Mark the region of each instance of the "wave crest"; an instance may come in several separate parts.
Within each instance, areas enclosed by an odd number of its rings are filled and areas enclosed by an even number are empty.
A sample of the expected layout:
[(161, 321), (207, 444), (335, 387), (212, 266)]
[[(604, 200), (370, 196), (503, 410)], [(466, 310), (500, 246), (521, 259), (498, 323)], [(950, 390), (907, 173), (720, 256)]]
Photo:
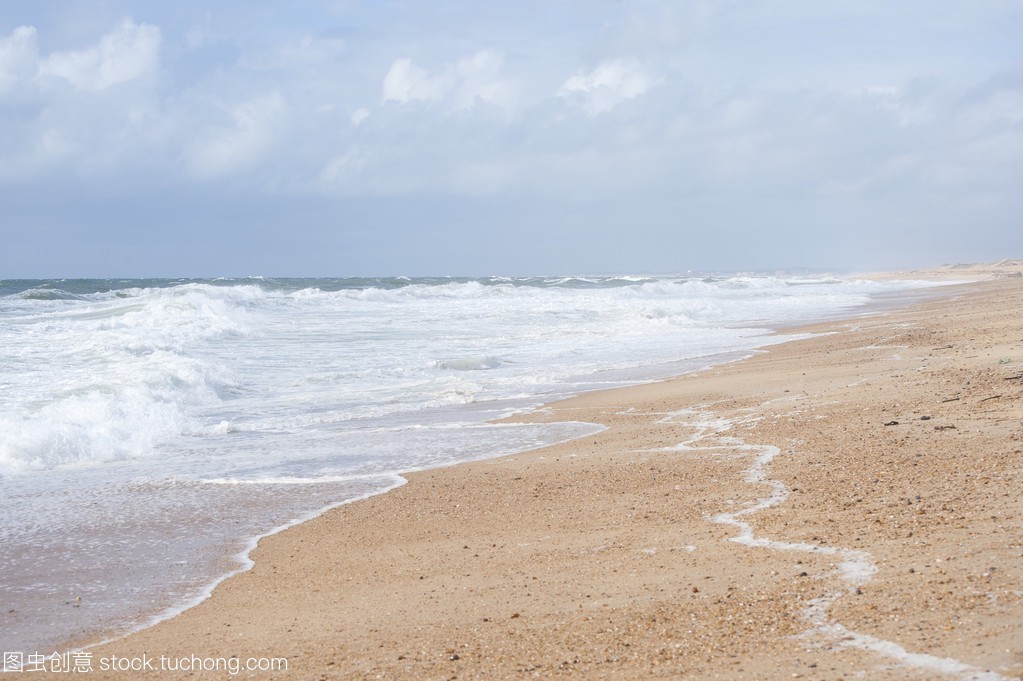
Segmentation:
[(461, 358), (438, 361), (436, 365), (438, 368), (459, 371), (478, 371), (494, 369), (499, 367), (505, 362), (498, 357), (486, 356), (473, 357)]

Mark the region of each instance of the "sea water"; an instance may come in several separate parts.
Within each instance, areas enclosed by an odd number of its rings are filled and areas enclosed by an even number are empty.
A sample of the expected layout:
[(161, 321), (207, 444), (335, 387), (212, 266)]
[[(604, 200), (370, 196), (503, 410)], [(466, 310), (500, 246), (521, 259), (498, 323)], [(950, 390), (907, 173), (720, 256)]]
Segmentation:
[(783, 340), (773, 328), (851, 312), (878, 294), (924, 287), (923, 282), (880, 282), (765, 276), (654, 277), (130, 280), (0, 281), (0, 649), (40, 653), (137, 628), (202, 600), (219, 578), (245, 567), (253, 539), (343, 502), (402, 485), (401, 472), (516, 452), (596, 432), (594, 424), (494, 425), (487, 422), (583, 391), (651, 380), (708, 366)]

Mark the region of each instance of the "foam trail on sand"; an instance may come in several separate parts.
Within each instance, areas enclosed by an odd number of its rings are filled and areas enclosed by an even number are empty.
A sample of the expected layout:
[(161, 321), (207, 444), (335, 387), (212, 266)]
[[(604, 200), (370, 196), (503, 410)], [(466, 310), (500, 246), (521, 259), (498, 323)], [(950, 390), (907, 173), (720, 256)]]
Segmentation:
[(736, 422), (705, 411), (686, 409), (665, 415), (658, 423), (675, 423), (693, 428), (694, 432), (688, 439), (666, 450), (702, 452), (744, 452), (754, 455), (753, 462), (745, 472), (745, 482), (768, 485), (772, 493), (736, 511), (719, 514), (710, 518), (713, 522), (734, 526), (739, 533), (728, 540), (750, 547), (833, 556), (840, 559), (833, 572), (841, 584), (820, 598), (813, 600), (803, 615), (812, 626), (803, 636), (822, 637), (836, 646), (870, 651), (917, 670), (955, 676), (966, 681), (1019, 681), (1018, 677), (1008, 677), (989, 670), (983, 670), (956, 659), (909, 651), (897, 643), (854, 631), (828, 618), (828, 609), (841, 597), (854, 592), (872, 579), (878, 569), (867, 551), (802, 542), (788, 542), (757, 536), (751, 525), (742, 518), (781, 504), (789, 497), (789, 490), (782, 481), (768, 478), (766, 469), (781, 452), (777, 446), (749, 444), (740, 439), (724, 435)]

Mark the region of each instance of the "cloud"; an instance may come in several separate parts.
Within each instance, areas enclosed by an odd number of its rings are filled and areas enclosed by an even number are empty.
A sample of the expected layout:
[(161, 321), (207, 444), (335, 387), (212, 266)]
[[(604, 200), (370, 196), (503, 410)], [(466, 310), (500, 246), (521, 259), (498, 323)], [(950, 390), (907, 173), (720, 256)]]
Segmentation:
[(230, 122), (226, 125), (209, 126), (199, 137), (187, 146), (185, 154), (186, 165), (192, 175), (201, 179), (210, 179), (227, 176), (256, 167), (264, 158), (283, 132), (279, 127), (286, 114), (286, 104), (281, 94), (274, 93), (235, 104), (229, 111)]
[(154, 98), (162, 38), (160, 28), (125, 18), (99, 37), (90, 48), (39, 53), (38, 32), (35, 26), (17, 27), (10, 36), (0, 39), (0, 93), (4, 93), (7, 106), (0, 110), (0, 181), (7, 183), (59, 182), (61, 178), (79, 176), (100, 183), (113, 177), (129, 183), (140, 166), (162, 165), (165, 158), (162, 150), (153, 154), (167, 127)]
[(370, 117), (371, 113), (366, 107), (360, 107), (353, 111), (350, 117), (351, 124), (356, 127), (363, 123), (366, 119)]
[(498, 105), (504, 107), (511, 107), (515, 104), (517, 87), (512, 80), (502, 77), (503, 58), (498, 52), (483, 49), (468, 57), (459, 59), (454, 67), (457, 85), (453, 94), (453, 105), (456, 110), (468, 109), (479, 102)]
[(8, 92), (17, 84), (28, 80), (35, 76), (38, 68), (38, 58), (37, 35), (36, 29), (31, 26), (23, 26), (15, 29), (9, 37), (0, 39), (0, 93)]
[(647, 92), (656, 83), (642, 68), (636, 60), (628, 59), (614, 59), (603, 62), (591, 71), (578, 73), (565, 81), (558, 92), (559, 96), (569, 99), (579, 99), (590, 114), (595, 115), (608, 111), (623, 101), (637, 97)]
[[(434, 205), (456, 214), (464, 203), (503, 202), (511, 224), (519, 207), (533, 216), (558, 213), (567, 225), (581, 206), (617, 204), (664, 224), (701, 207), (693, 219), (725, 215), (759, 224), (758, 206), (770, 204), (779, 224), (825, 221), (836, 214), (848, 222), (871, 209), (878, 225), (888, 209), (923, 224), (974, 208), (977, 222), (996, 223), (1022, 210), (1016, 180), (1023, 172), (1023, 73), (1014, 61), (1020, 12), (999, 1), (921, 3), (763, 3), (659, 0), (549, 3), (530, 0), (523, 6), (447, 2), (443, 9), (409, 1), (282, 5), (264, 0), (214, 5), (191, 0), (168, 4), (118, 0), (84, 21), (28, 3), (0, 43), (0, 206), (35, 190), (37, 196), (167, 197), (168, 205), (186, 205), (189, 192), (241, 201), (376, 205)], [(144, 7), (146, 22), (110, 13)], [(335, 221), (320, 226), (321, 234), (340, 228)]]
[(395, 101), (401, 103), (407, 103), (411, 101), (432, 101), (440, 99), (450, 87), (445, 74), (432, 76), (425, 70), (413, 64), (411, 58), (402, 58), (396, 60), (391, 66), (383, 80), (382, 89), (382, 102)]
[(135, 79), (155, 71), (159, 63), (159, 54), (162, 36), (159, 28), (148, 24), (137, 24), (130, 19), (125, 19), (113, 30), (102, 37), (97, 46), (82, 50), (54, 52), (39, 63), (39, 77), (62, 77), (78, 90), (99, 91), (117, 84)]
[(41, 173), (62, 169), (79, 148), (61, 129), (55, 127), (43, 127), (23, 141), (21, 146), (0, 155), (0, 181), (24, 182)]
[(328, 190), (339, 186), (343, 187), (345, 184), (358, 176), (369, 159), (367, 155), (363, 150), (356, 146), (330, 161), (320, 174), (318, 179)]
[(467, 110), (479, 103), (487, 103), (507, 107), (514, 106), (517, 88), (513, 81), (502, 76), (503, 57), (493, 50), (481, 50), (447, 65), (433, 74), (413, 63), (410, 58), (400, 58), (393, 62), (382, 82), (382, 103), (392, 101), (404, 104), (416, 101), (432, 102), (445, 101), (451, 111)]

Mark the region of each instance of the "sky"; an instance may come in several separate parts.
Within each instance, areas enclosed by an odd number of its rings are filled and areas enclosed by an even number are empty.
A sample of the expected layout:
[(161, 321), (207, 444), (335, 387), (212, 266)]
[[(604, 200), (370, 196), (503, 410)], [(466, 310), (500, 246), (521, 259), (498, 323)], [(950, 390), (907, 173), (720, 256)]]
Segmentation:
[(335, 276), (644, 273), (808, 267), (841, 270), (900, 268), (1023, 257), (1023, 0), (633, 0), (430, 0), (244, 0), (153, 2), (137, 0), (41, 0), (0, 3), (0, 278), (232, 276)]

